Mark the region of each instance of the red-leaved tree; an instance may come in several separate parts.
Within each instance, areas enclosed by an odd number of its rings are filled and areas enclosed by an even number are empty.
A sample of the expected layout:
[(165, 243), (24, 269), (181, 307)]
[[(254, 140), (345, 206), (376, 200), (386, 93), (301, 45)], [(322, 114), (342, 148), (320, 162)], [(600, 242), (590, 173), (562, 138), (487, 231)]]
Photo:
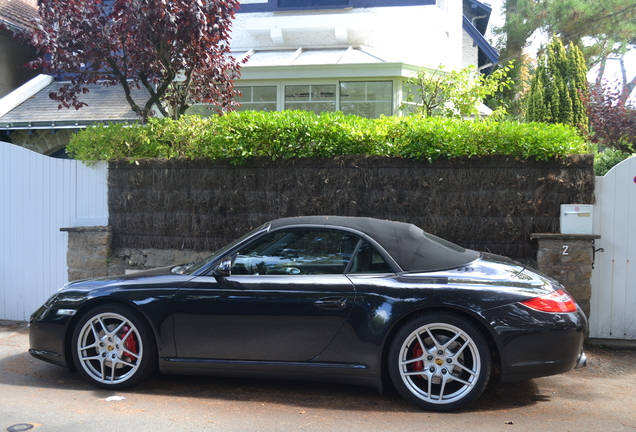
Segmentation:
[(591, 87), (589, 95), (585, 99), (590, 126), (590, 141), (631, 154), (636, 150), (636, 110), (627, 105), (623, 97), (624, 91), (621, 85), (616, 85), (607, 84), (603, 86), (597, 84)]
[[(64, 73), (71, 81), (49, 97), (59, 102), (60, 107), (73, 107), (78, 109), (85, 105), (80, 95), (87, 92), (86, 84), (121, 85), (132, 110), (144, 120), (153, 115), (153, 108), (165, 116), (178, 117), (195, 102), (214, 105), (220, 112), (230, 110), (235, 106), (233, 81), (239, 77), (240, 63), (229, 55), (229, 39), (232, 20), (239, 4), (239, 0), (39, 0), (41, 21), (30, 35), (30, 42), (43, 54), (41, 59), (33, 63), (33, 67), (42, 67), (45, 72), (55, 74)], [(135, 101), (131, 96), (131, 88), (145, 87), (149, 95), (146, 101)]]

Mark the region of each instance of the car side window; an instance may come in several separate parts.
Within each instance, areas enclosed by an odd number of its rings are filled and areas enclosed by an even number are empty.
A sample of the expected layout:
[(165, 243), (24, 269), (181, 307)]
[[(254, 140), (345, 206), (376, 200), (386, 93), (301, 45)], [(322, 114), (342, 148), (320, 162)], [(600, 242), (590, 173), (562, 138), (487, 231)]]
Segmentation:
[(351, 267), (348, 273), (392, 273), (393, 271), (389, 265), (375, 247), (372, 246), (369, 242), (365, 240), (360, 245), (357, 250), (352, 262)]
[(273, 232), (240, 250), (231, 271), (232, 275), (307, 275), (330, 274), (342, 274), (348, 265), (354, 250), (359, 241), (358, 237), (350, 233), (332, 230), (298, 229)]

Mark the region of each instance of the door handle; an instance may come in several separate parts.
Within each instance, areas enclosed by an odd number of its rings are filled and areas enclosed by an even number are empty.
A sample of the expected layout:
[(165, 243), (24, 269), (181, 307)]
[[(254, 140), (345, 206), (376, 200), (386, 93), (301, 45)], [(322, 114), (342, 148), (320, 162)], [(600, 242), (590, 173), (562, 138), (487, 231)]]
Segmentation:
[(320, 299), (314, 302), (314, 305), (319, 308), (325, 309), (336, 310), (340, 310), (345, 308), (347, 303), (347, 299), (343, 297), (339, 298), (328, 298)]

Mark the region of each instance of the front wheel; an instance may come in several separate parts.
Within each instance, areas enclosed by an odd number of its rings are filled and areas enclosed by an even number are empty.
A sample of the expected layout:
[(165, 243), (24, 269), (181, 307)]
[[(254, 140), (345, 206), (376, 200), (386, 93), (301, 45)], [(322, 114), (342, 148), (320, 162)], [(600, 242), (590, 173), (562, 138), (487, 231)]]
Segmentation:
[(149, 376), (156, 369), (157, 359), (157, 351), (152, 330), (143, 317), (135, 311), (125, 306), (110, 304), (96, 307), (82, 317), (75, 329), (72, 341), (72, 352), (75, 363), (82, 376), (97, 387), (108, 389), (122, 389), (130, 387), (140, 382)]
[(489, 379), (491, 366), (490, 350), (482, 334), (466, 318), (450, 313), (439, 312), (422, 315), (409, 322), (398, 332), (389, 349), (389, 371), (395, 387), (406, 400), (425, 409), (433, 411), (453, 411), (464, 407), (476, 400), (483, 391)]

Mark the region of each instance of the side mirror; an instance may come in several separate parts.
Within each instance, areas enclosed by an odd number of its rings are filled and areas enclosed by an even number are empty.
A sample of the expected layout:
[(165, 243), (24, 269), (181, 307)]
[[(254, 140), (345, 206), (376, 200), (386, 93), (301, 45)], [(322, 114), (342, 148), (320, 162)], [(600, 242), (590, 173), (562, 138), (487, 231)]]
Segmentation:
[(219, 262), (212, 272), (215, 277), (229, 277), (231, 274), (231, 269), (234, 261), (232, 257), (223, 257)]

